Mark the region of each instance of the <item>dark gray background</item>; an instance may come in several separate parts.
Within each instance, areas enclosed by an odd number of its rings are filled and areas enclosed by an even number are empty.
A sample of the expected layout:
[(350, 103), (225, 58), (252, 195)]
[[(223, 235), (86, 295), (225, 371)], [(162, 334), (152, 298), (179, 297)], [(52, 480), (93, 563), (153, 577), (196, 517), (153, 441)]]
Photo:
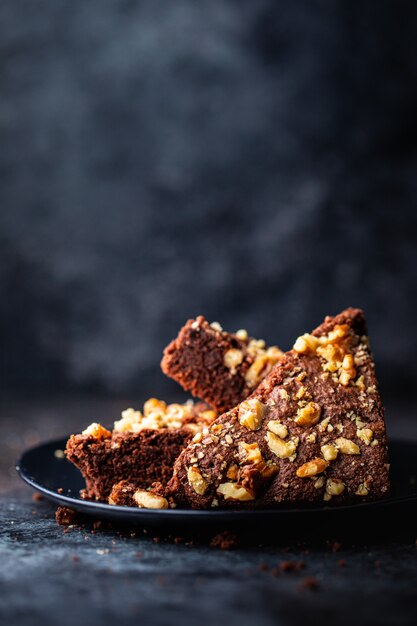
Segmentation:
[(179, 396), (175, 384), (165, 380), (158, 367), (162, 349), (188, 317), (201, 313), (232, 331), (239, 327), (288, 349), (297, 335), (317, 325), (323, 317), (349, 305), (365, 308), (383, 390), (404, 395), (417, 383), (416, 307), (417, 163), (417, 3), (409, 2), (190, 0), (162, 1), (2, 0), (0, 16), (0, 390), (10, 393), (85, 390), (143, 398), (150, 395)]
[[(361, 543), (347, 543), (334, 520), (301, 529), (301, 546), (288, 537), (285, 521), (276, 532), (276, 546), (258, 547), (265, 535), (261, 520), (254, 530), (254, 546), (223, 553), (203, 546), (152, 542), (153, 533), (85, 528), (64, 531), (55, 524), (53, 506), (32, 501), (29, 489), (19, 482), (13, 464), (26, 447), (82, 429), (94, 420), (109, 425), (122, 409), (155, 394), (170, 399), (183, 397), (178, 387), (158, 370), (162, 349), (188, 317), (201, 313), (232, 330), (245, 326), (251, 333), (288, 349), (296, 336), (318, 324), (324, 316), (352, 304), (366, 310), (385, 402), (389, 435), (417, 441), (414, 392), (417, 381), (416, 303), (417, 255), (417, 1), (351, 0), (0, 0), (0, 554), (0, 622), (13, 626), (88, 624), (213, 624), (283, 626), (311, 623), (368, 626), (416, 624), (416, 581), (415, 513), (395, 508), (392, 520), (382, 512), (377, 523), (365, 517), (349, 528), (361, 533)], [(282, 561), (303, 559), (306, 566), (301, 572), (272, 576)], [(320, 587), (316, 593), (302, 588), (302, 578), (313, 576)], [(316, 544), (321, 531), (331, 543)]]

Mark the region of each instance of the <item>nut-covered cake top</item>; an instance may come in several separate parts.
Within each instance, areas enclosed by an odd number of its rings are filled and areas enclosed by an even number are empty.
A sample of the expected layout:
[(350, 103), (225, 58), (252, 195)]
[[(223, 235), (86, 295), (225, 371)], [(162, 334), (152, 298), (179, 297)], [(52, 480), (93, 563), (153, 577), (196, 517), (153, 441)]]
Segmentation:
[(123, 411), (120, 419), (115, 421), (113, 433), (98, 423), (92, 423), (81, 434), (97, 439), (110, 438), (112, 434), (123, 433), (138, 433), (146, 429), (154, 430), (163, 429), (179, 429), (185, 426), (195, 432), (199, 432), (204, 427), (211, 423), (216, 416), (216, 412), (202, 402), (194, 403), (191, 399), (183, 404), (173, 403), (169, 404), (155, 398), (151, 398), (144, 403), (143, 411), (129, 408)]

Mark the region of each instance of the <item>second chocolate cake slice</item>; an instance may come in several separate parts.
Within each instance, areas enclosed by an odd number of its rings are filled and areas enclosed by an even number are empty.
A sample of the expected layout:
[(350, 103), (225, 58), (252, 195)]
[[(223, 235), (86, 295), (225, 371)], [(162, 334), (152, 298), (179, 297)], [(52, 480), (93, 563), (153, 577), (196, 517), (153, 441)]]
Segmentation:
[(380, 498), (387, 494), (389, 487), (384, 411), (379, 394), (372, 356), (370, 351), (364, 314), (360, 309), (348, 309), (335, 317), (327, 317), (322, 325), (311, 333), (298, 338), (293, 349), (285, 355), (249, 398), (218, 418), (195, 437), (177, 459), (168, 489), (179, 505), (196, 508), (231, 507), (270, 508), (285, 503), (321, 502), (331, 504)]
[(283, 354), (277, 346), (266, 347), (265, 341), (251, 338), (245, 329), (230, 334), (225, 332), (218, 323), (209, 323), (202, 315), (194, 319), (188, 320), (175, 339), (165, 349), (161, 365), (163, 372), (177, 382), (187, 391), (208, 403), (221, 413), (233, 407), (248, 396), (270, 371)]

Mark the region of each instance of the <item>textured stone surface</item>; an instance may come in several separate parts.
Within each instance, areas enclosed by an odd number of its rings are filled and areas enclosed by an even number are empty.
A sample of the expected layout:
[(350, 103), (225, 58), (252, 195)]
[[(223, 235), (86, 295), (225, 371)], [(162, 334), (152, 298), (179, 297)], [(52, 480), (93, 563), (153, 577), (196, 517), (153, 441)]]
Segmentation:
[[(256, 624), (262, 626), (323, 623), (323, 619), (345, 626), (366, 624), (378, 626), (413, 625), (417, 617), (415, 583), (417, 572), (417, 554), (416, 545), (417, 511), (403, 513), (355, 528), (356, 538), (350, 539), (351, 529), (330, 527), (299, 529), (299, 533), (283, 525), (276, 529), (275, 541), (259, 548), (260, 535), (251, 536), (251, 541), (229, 552), (209, 548), (207, 539), (194, 545), (153, 542), (154, 533), (142, 534), (141, 529), (93, 529), (90, 523), (83, 529), (73, 528), (66, 532), (55, 524), (54, 507), (45, 501), (34, 502), (29, 489), (19, 480), (13, 469), (13, 461), (23, 448), (83, 426), (93, 415), (108, 419), (125, 404), (126, 399), (56, 397), (47, 399), (1, 402), (0, 408), (0, 623), (15, 626), (75, 624), (119, 626), (134, 622), (152, 625), (182, 624), (193, 626), (197, 623), (211, 625), (226, 619), (231, 626)], [(417, 431), (410, 430), (410, 412), (396, 404), (387, 412), (396, 416), (389, 433), (417, 438)], [(304, 560), (306, 569), (296, 573), (273, 575), (282, 561)], [(316, 592), (300, 588), (305, 577), (314, 577), (320, 586)], [(338, 540), (342, 545), (336, 553), (337, 544), (328, 545), (326, 540)]]
[(162, 350), (186, 318), (202, 312), (233, 330), (242, 326), (287, 350), (295, 336), (348, 305), (365, 308), (381, 376), (392, 387), (416, 380), (415, 340), (416, 278), (416, 159), (417, 50), (415, 2), (321, 2), (194, 0), (132, 2), (128, 0), (62, 1), (3, 0), (0, 9), (1, 100), (0, 123), (0, 299), (1, 388), (24, 385), (46, 388), (93, 385), (119, 392), (145, 387), (155, 393), (174, 394), (175, 386), (160, 376), (158, 364)]
[[(333, 544), (303, 542), (302, 546), (241, 547), (227, 552), (207, 547), (206, 543), (198, 545), (176, 545), (171, 542), (154, 543), (153, 538), (140, 533), (98, 529), (92, 535), (90, 527), (82, 529), (72, 528), (67, 532), (55, 524), (52, 507), (45, 503), (33, 503), (26, 489), (21, 498), (2, 496), (0, 510), (0, 621), (5, 624), (22, 625), (87, 624), (93, 626), (105, 623), (110, 626), (138, 622), (151, 625), (182, 624), (212, 624), (224, 619), (230, 624), (267, 626), (330, 622), (342, 625), (354, 624), (413, 624), (417, 614), (415, 583), (417, 572), (416, 546), (410, 539), (393, 538), (392, 530), (388, 531), (389, 545), (362, 544), (355, 547)], [(301, 572), (283, 573), (280, 569), (282, 562), (303, 560), (306, 566)], [(305, 577), (313, 577), (318, 584), (317, 591), (302, 588)]]

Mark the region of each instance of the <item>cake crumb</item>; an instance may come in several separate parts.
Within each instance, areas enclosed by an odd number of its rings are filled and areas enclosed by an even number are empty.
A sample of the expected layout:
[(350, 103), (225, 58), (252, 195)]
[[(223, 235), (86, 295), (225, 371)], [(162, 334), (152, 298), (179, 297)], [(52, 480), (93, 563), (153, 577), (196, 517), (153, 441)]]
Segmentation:
[(317, 591), (319, 588), (319, 583), (317, 579), (315, 577), (311, 576), (312, 577), (307, 577), (303, 578), (299, 585), (299, 589), (306, 590)]
[(59, 525), (68, 526), (73, 525), (77, 521), (78, 513), (72, 509), (65, 507), (59, 507), (57, 508), (55, 516), (56, 521)]
[(214, 536), (210, 542), (210, 546), (215, 548), (219, 548), (223, 550), (227, 550), (235, 548), (238, 544), (238, 540), (237, 536), (233, 534), (228, 531), (223, 531)]
[(289, 573), (298, 572), (304, 569), (305, 567), (305, 562), (303, 561), (296, 561), (286, 560), (281, 562), (279, 568), (281, 572), (285, 573)]

